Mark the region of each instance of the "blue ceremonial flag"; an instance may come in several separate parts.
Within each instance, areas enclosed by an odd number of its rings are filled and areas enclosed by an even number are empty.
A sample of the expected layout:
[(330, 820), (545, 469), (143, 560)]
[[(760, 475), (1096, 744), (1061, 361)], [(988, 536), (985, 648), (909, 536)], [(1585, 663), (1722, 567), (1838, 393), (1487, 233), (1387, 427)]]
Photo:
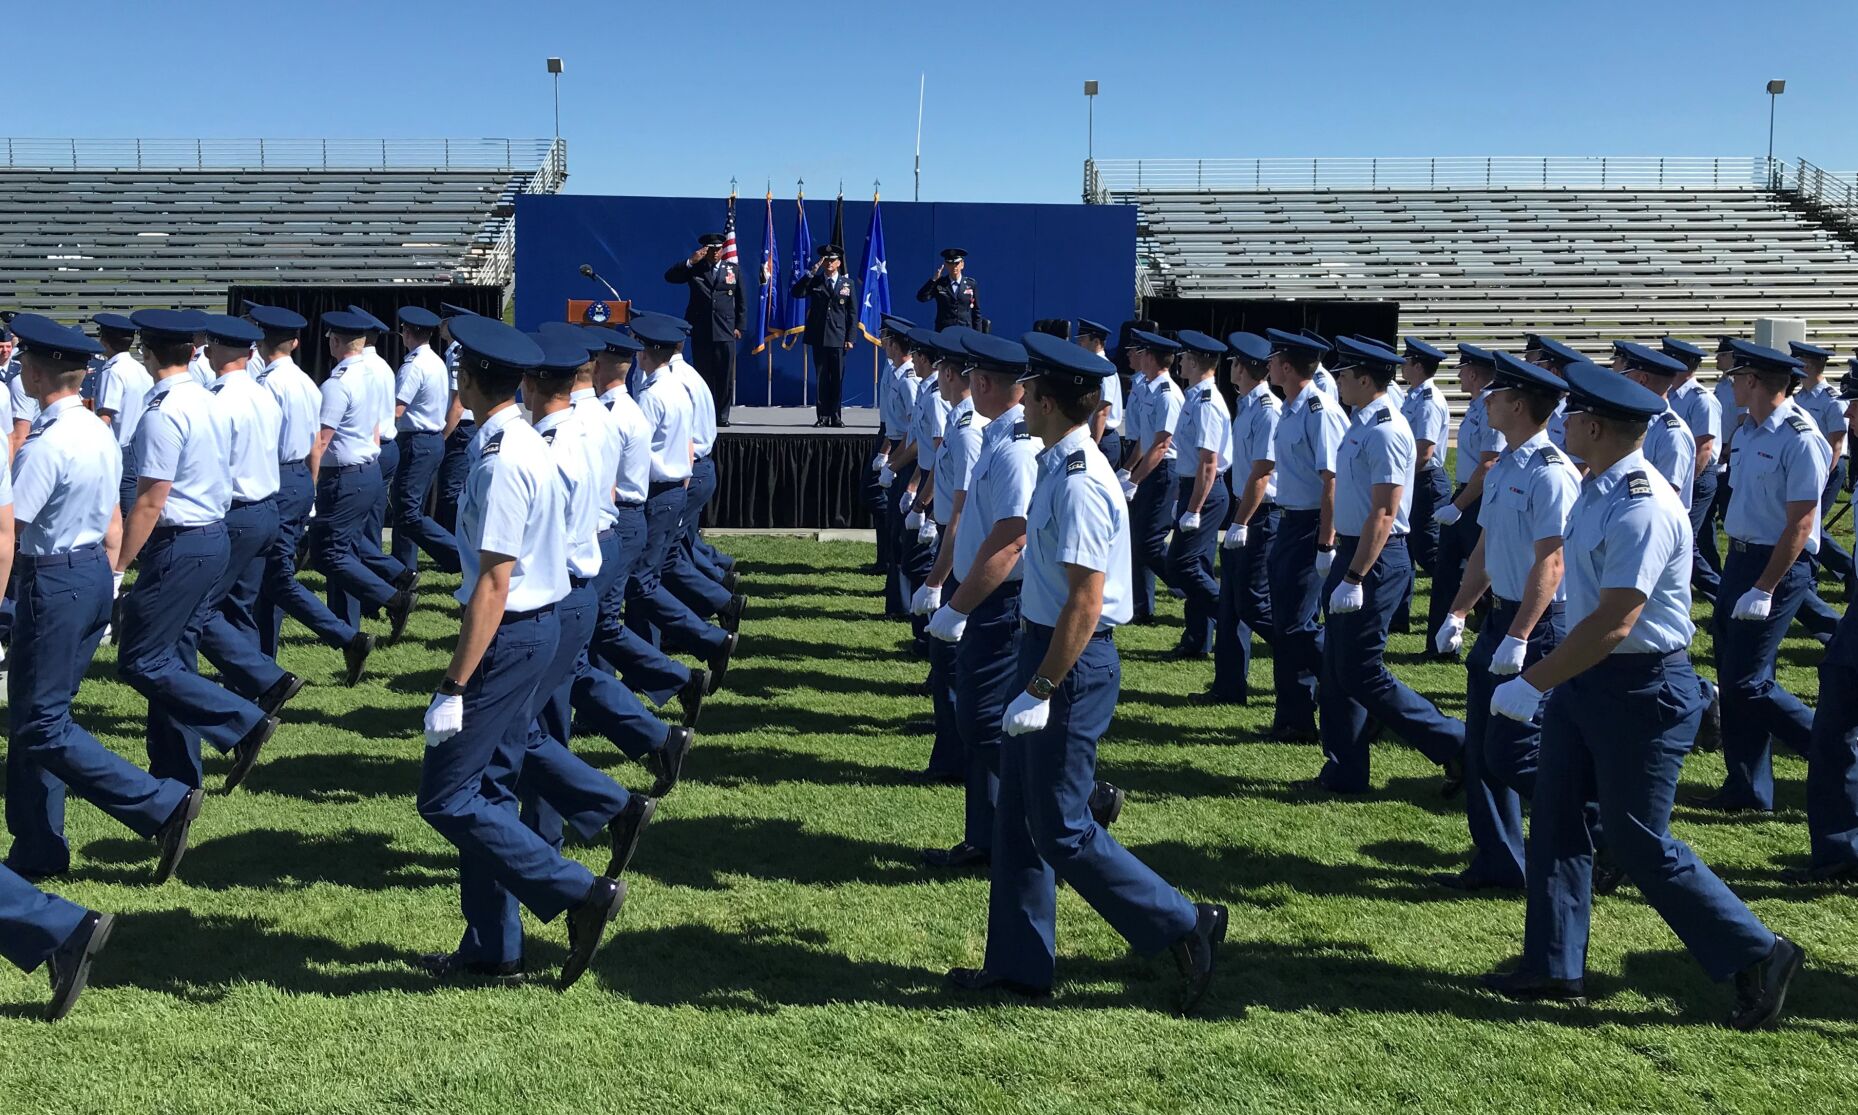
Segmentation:
[[(804, 194), (802, 189), (796, 201), (796, 223), (789, 271), (786, 281), (788, 290), (783, 293), (791, 294), (791, 287), (808, 276), (812, 265), (813, 247), (804, 207)], [(784, 331), (783, 348), (790, 348), (805, 330), (808, 301), (803, 297), (788, 297)]]
[(883, 317), (891, 313), (891, 299), (887, 270), (887, 260), (878, 197), (875, 193), (864, 254), (863, 273), (863, 294), (859, 316), (859, 326), (866, 340), (875, 345), (879, 343)]
[(772, 193), (770, 187), (765, 198), (764, 244), (759, 275), (760, 283), (757, 340), (753, 353), (759, 355), (765, 351), (770, 341), (784, 334), (787, 315), (787, 286), (780, 273), (778, 247), (773, 226)]

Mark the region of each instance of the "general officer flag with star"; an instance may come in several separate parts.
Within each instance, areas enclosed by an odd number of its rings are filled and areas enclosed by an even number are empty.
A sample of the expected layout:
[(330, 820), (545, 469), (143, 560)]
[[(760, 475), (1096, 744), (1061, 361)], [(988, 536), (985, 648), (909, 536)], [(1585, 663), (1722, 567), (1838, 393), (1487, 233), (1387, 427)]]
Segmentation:
[(859, 313), (859, 327), (866, 340), (875, 345), (879, 343), (883, 316), (891, 314), (891, 299), (887, 269), (887, 259), (878, 197), (875, 193), (863, 259), (863, 296)]

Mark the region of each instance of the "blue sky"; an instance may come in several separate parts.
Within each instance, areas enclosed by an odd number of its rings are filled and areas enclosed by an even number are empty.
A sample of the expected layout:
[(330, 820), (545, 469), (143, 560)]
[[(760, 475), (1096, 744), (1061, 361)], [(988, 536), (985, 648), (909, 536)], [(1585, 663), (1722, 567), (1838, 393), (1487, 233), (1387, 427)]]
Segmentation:
[(1599, 2), (1142, 2), (747, 3), (688, 0), (639, 4), (465, 0), (17, 3), (6, 19), (12, 49), (0, 66), (15, 136), (545, 137), (554, 127), (545, 56), (563, 56), (561, 128), (570, 145), (571, 193), (724, 194), (732, 174), (752, 196), (772, 178), (781, 197), (804, 175), (808, 194), (867, 194), (876, 178), (889, 198), (909, 198), (919, 73), (926, 76), (922, 193), (923, 200), (1067, 201), (1078, 197), (1085, 144), (1084, 78), (1099, 79), (1095, 146), (1100, 158), (1500, 154), (1761, 155), (1766, 147), (1769, 77), (1789, 80), (1779, 104), (1776, 154), (1837, 170), (1858, 169), (1858, 67), (1846, 59), (1858, 34), (1858, 4), (1639, 0)]

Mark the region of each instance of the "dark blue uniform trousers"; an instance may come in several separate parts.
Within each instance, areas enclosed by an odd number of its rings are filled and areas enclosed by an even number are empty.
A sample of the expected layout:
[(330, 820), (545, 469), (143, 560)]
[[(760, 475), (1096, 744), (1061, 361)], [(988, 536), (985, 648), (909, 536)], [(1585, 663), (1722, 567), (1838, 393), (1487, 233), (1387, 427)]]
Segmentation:
[[(1215, 476), (1201, 510), (1201, 527), (1193, 532), (1174, 530), (1167, 552), (1167, 581), (1185, 592), (1185, 620), (1181, 646), (1192, 653), (1205, 654), (1213, 649), (1215, 620), (1219, 610), (1219, 584), (1214, 575), (1214, 561), (1229, 506), (1230, 498), (1224, 473)], [(1190, 509), (1194, 483), (1193, 478), (1177, 478), (1178, 489), (1174, 511), (1176, 521)]]
[(1176, 482), (1170, 460), (1164, 460), (1138, 484), (1134, 499), (1130, 503), (1132, 546), (1136, 578), (1134, 607), (1136, 617), (1153, 615), (1156, 579), (1167, 579), (1168, 536), (1174, 525)]
[(326, 577), (329, 609), (351, 629), (358, 625), (363, 605), (373, 609), (386, 605), (396, 590), (364, 560), (363, 551), (378, 548), (378, 533), (371, 548), (367, 540), (367, 525), (373, 509), (383, 496), (380, 470), (371, 462), (358, 465), (337, 466), (326, 462), (319, 471), (315, 518), (310, 525), (317, 569)]
[[(912, 535), (906, 539), (903, 525), (904, 513), (897, 506), (898, 497), (915, 475), (916, 470), (913, 464), (896, 471), (892, 486), (883, 490), (885, 502), (882, 512), (874, 517), (880, 533), (890, 539), (890, 559), (886, 574), (884, 609), (887, 616), (908, 615), (910, 594), (914, 591), (905, 567), (914, 539)], [(916, 573), (917, 579), (926, 574), (926, 569)]]
[(1732, 493), (1731, 473), (1726, 470), (1717, 474), (1715, 492), (1708, 511), (1707, 527), (1698, 540), (1697, 554), (1720, 578), (1723, 562), (1717, 539), (1717, 527), (1724, 521)]
[(955, 718), (965, 753), (966, 771), (964, 842), (982, 850), (992, 849), (998, 791), (1003, 717), (1006, 706), (1024, 683), (1019, 675), (1020, 581), (1007, 581), (970, 613), (961, 638), (955, 647)]
[(1775, 588), (1769, 617), (1763, 621), (1732, 619), (1733, 603), (1754, 585), (1768, 563), (1773, 547), (1751, 545), (1732, 540), (1722, 577), (1722, 605), (1714, 613), (1715, 644), (1726, 776), (1721, 792), (1728, 802), (1746, 808), (1773, 809), (1773, 780), (1770, 740), (1777, 739), (1800, 754), (1809, 752), (1813, 713), (1775, 680), (1776, 659), (1784, 634), (1811, 588), (1811, 566), (1804, 556), (1791, 565)]
[[(719, 583), (733, 565), (733, 559), (722, 553), (704, 539), (700, 531), (709, 506), (719, 485), (713, 455), (706, 455), (693, 461), (692, 490), (687, 496), (686, 548), (693, 564), (699, 572)], [(869, 474), (874, 487), (875, 474)]]
[(422, 818), (460, 850), (461, 905), (467, 926), (459, 950), (464, 960), (492, 963), (520, 960), (522, 953), (520, 927), (504, 918), (509, 894), (546, 923), (586, 898), (594, 877), (588, 869), (563, 855), (520, 820), (515, 784), (529, 743), (537, 692), (559, 644), (559, 621), (553, 607), (506, 616), (463, 693), (463, 729), (451, 738), (425, 750), (416, 804)]
[(48, 959), (76, 930), (88, 913), (86, 909), (59, 897), (45, 894), (4, 866), (0, 866), (0, 954), (22, 971), (32, 972)]
[(126, 521), (132, 509), (139, 484), (139, 456), (133, 441), (129, 444), (121, 446), (122, 472), (119, 490), (119, 504), (122, 516)]
[(275, 498), (234, 504), (228, 510), (225, 523), (229, 539), (228, 569), (231, 583), (207, 613), (200, 640), (200, 652), (218, 669), (222, 684), (248, 699), (256, 699), (285, 675), (272, 656), (263, 650), (255, 615), (268, 555), (275, 551), (279, 529), (279, 514)]
[(1547, 699), (1528, 847), (1527, 906), (1521, 972), (1570, 980), (1584, 976), (1589, 932), (1593, 846), (1585, 813), (1594, 801), (1607, 834), (1609, 854), (1701, 964), (1711, 979), (1720, 981), (1770, 955), (1776, 939), (1687, 844), (1670, 834), (1669, 821), (1679, 775), (1707, 702), (1685, 652), (1615, 655), (1556, 688)]
[(469, 447), (477, 429), (474, 421), (461, 421), (443, 441), (444, 449), (436, 477), (437, 493), (434, 503), (435, 519), (444, 530), (455, 532), (458, 507), (470, 468)]
[(56, 874), (69, 868), (69, 848), (63, 832), (66, 787), (139, 835), (150, 837), (169, 819), (189, 788), (180, 782), (154, 778), (108, 749), (72, 719), (71, 705), (109, 621), (112, 606), (110, 564), (101, 546), (92, 544), (64, 554), (19, 557), (16, 563), (18, 599), (14, 654), (7, 677), (8, 715), (6, 822), (14, 841), (7, 859), (10, 866), (36, 874)]
[[(1090, 815), (1089, 800), (1096, 782), (1096, 744), (1110, 724), (1120, 689), (1120, 661), (1108, 631), (1095, 634), (1051, 698), (1048, 723), (1042, 731), (1004, 737), (992, 858), (985, 970), (1006, 979), (1041, 989), (1052, 985), (1055, 965), (1055, 883), (1062, 878), (1140, 954), (1155, 954), (1189, 933), (1196, 924), (1196, 907), (1118, 842)], [(1030, 679), (1051, 644), (1052, 628), (1026, 623), (1020, 642), (1018, 684)]]
[[(1465, 875), (1493, 886), (1522, 889), (1525, 883), (1524, 830), (1521, 803), (1533, 797), (1540, 744), (1541, 712), (1527, 725), (1489, 711), (1494, 689), (1517, 675), (1495, 676), (1489, 668), (1495, 653), (1513, 624), (1519, 604), (1492, 596), (1493, 603), (1467, 659), (1465, 780), (1467, 823), (1474, 851)], [(1523, 669), (1528, 669), (1556, 648), (1565, 636), (1564, 604), (1552, 601), (1529, 635)]]
[[(1417, 472), (1414, 485), (1408, 539), (1409, 554), (1418, 571), (1435, 578), (1439, 554), (1442, 527), (1434, 520), (1434, 510), (1451, 500), (1451, 484), (1443, 467), (1444, 446), (1436, 446), (1432, 465)], [(1413, 586), (1410, 582), (1395, 613), (1394, 626), (1403, 631), (1409, 627)]]
[(1438, 556), (1433, 570), (1426, 636), (1426, 646), (1429, 652), (1434, 646), (1434, 640), (1461, 586), (1465, 567), (1481, 533), (1478, 518), (1481, 508), (1481, 497), (1462, 512), (1461, 518), (1455, 523), (1441, 528)]
[[(1442, 766), (1463, 752), (1466, 736), (1463, 722), (1445, 716), (1436, 706), (1393, 676), (1383, 660), (1393, 610), (1411, 584), (1412, 571), (1404, 537), (1390, 536), (1363, 583), (1363, 607), (1356, 612), (1328, 615), (1325, 628), (1320, 693), (1322, 746), (1327, 760), (1319, 778), (1328, 789), (1349, 794), (1369, 789), (1370, 745), (1379, 725)], [(1335, 559), (1323, 589), (1325, 601), (1341, 580), (1357, 550), (1360, 538), (1338, 535)]]
[[(897, 518), (901, 548), (899, 587), (903, 600), (902, 610), (909, 615), (909, 603), (916, 590), (925, 582), (934, 562), (936, 546), (919, 541), (916, 529), (902, 526), (908, 514), (898, 511)], [(927, 617), (911, 615), (913, 645), (918, 652), (926, 655), (932, 650), (931, 637), (926, 634)]]
[(650, 486), (646, 503), (646, 545), (628, 588), (627, 623), (634, 631), (655, 644), (659, 637), (673, 650), (706, 659), (726, 641), (725, 631), (702, 620), (680, 601), (663, 582), (662, 575), (681, 527), (685, 493), (683, 485), (676, 482), (654, 482)]
[(1693, 480), (1690, 519), (1694, 538), (1692, 572), (1693, 595), (1713, 605), (1720, 589), (1720, 558), (1717, 553), (1713, 515), (1718, 487), (1718, 474), (1711, 465)]
[[(1829, 533), (1823, 533), (1817, 559), (1818, 564), (1840, 582), (1850, 583), (1854, 573), (1853, 555)], [(1836, 505), (1838, 496), (1844, 489), (1849, 457), (1844, 455), (1829, 468), (1828, 478), (1821, 496), (1821, 516), (1829, 514)]]
[(1858, 613), (1849, 608), (1819, 670), (1821, 695), (1813, 717), (1807, 781), (1807, 811), (1813, 867), (1831, 867), (1858, 863), (1858, 617)]
[(664, 653), (625, 624), (626, 593), (646, 543), (646, 524), (643, 506), (619, 504), (616, 525), (599, 535), (603, 565), (596, 582), (600, 606), (592, 643), (592, 666), (598, 672), (617, 672), (629, 689), (661, 707), (689, 681), (689, 669)]
[(693, 461), (690, 485), (686, 490), (677, 530), (669, 547), (663, 577), (664, 583), (695, 615), (706, 618), (714, 615), (730, 602), (733, 594), (720, 586), (720, 570), (714, 576), (705, 572), (697, 556), (701, 512), (715, 493), (716, 477), (713, 462), (704, 457)]
[(1318, 678), (1322, 667), (1322, 630), (1318, 621), (1322, 583), (1315, 570), (1317, 535), (1320, 524), (1320, 511), (1282, 510), (1276, 535), (1266, 556), (1271, 610), (1276, 630), (1273, 659), (1275, 700), (1273, 728), (1302, 731), (1315, 729)]
[(1213, 695), (1223, 700), (1243, 703), (1248, 700), (1252, 634), (1258, 635), (1267, 645), (1276, 645), (1267, 560), (1277, 532), (1279, 517), (1275, 505), (1267, 503), (1257, 507), (1248, 526), (1246, 546), (1219, 550), (1221, 569), (1218, 612), (1213, 649), (1214, 656)]
[[(931, 637), (928, 683), (931, 691), (934, 729), (932, 749), (927, 765), (929, 774), (955, 778), (965, 778), (967, 769), (962, 732), (958, 722), (963, 714), (958, 713), (956, 702), (957, 673), (955, 645)], [(943, 601), (951, 599), (960, 586), (958, 580), (951, 574), (943, 586)], [(944, 535), (943, 544), (951, 544)]]
[(458, 573), (461, 567), (456, 538), (426, 511), (426, 501), (445, 452), (444, 438), (437, 432), (409, 432), (398, 434), (399, 464), (393, 480), (392, 494), (394, 533), (392, 557), (404, 567), (415, 568), (422, 549), (444, 573)]
[(151, 775), (180, 781), (191, 788), (202, 785), (201, 740), (226, 753), (264, 719), (261, 709), (196, 672), (198, 640), (211, 600), (225, 582), (229, 544), (223, 522), (194, 527), (156, 529), (138, 556), (139, 576), (124, 598), (118, 658), (118, 674), (148, 701), (147, 741)]
[(325, 645), (343, 649), (354, 637), (357, 629), (336, 617), (327, 606), (297, 580), (296, 554), (315, 496), (307, 462), (294, 462), (280, 465), (280, 489), (277, 497), (278, 525), (277, 540), (265, 558), (263, 578), (254, 614), (261, 651), (274, 658), (278, 651), (284, 618), (287, 614), (302, 623)]
[[(377, 463), (382, 481), (379, 495), (370, 510), (365, 530), (369, 545), (363, 551), (369, 560), (378, 555), (386, 558), (387, 552), (383, 545), (383, 528), (388, 521), (389, 506), (397, 475), (400, 458), (400, 447), (396, 439), (388, 439), (380, 442)], [(385, 579), (391, 581), (393, 576), (383, 571), (384, 566), (371, 562), (371, 567)]]

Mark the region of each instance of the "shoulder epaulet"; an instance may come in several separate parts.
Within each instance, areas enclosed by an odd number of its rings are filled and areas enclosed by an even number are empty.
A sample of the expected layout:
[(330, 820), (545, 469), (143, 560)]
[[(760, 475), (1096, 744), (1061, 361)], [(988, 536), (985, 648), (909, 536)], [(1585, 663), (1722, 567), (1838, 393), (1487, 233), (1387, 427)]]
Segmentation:
[(1376, 425), (1389, 423), (1393, 417), (1392, 411), (1384, 409), (1377, 414), (1375, 421)]
[(341, 378), (347, 372), (347, 364), (345, 362), (338, 365), (330, 371), (328, 378), (332, 380)]
[(480, 457), (485, 457), (496, 455), (500, 452), (501, 443), (504, 436), (501, 432), (486, 441), (480, 453)]
[(1539, 458), (1547, 464), (1556, 465), (1565, 463), (1566, 459), (1558, 448), (1552, 444), (1543, 447), (1538, 454)]
[(220, 393), (224, 386), (224, 383), (216, 382), (209, 387), (209, 389), (212, 393), (216, 394)]
[(1653, 495), (1653, 488), (1650, 480), (1643, 471), (1634, 471), (1626, 476), (1626, 485), (1629, 498), (1647, 498)]
[(1011, 436), (1013, 440), (1029, 440), (1030, 436), (1026, 422), (1021, 420), (1016, 422), (1012, 430)]
[(552, 428), (540, 432), (544, 442), (552, 446), (558, 432), (558, 428)]
[(1088, 466), (1087, 451), (1079, 450), (1072, 453), (1066, 458), (1065, 467), (1066, 476), (1085, 473)]
[(1323, 408), (1323, 398), (1320, 391), (1310, 397), (1308, 408), (1311, 413), (1320, 413)]
[(1788, 426), (1797, 432), (1804, 434), (1814, 432), (1813, 426), (1798, 413), (1788, 415), (1785, 421)]
[(961, 415), (956, 424), (958, 428), (965, 428), (969, 426), (973, 418), (973, 411), (967, 411)]
[(1664, 425), (1669, 429), (1678, 429), (1681, 423), (1681, 419), (1673, 412), (1667, 412), (1662, 416)]
[(158, 394), (150, 394), (145, 405), (145, 410), (148, 411), (158, 410), (166, 396), (166, 392)]

